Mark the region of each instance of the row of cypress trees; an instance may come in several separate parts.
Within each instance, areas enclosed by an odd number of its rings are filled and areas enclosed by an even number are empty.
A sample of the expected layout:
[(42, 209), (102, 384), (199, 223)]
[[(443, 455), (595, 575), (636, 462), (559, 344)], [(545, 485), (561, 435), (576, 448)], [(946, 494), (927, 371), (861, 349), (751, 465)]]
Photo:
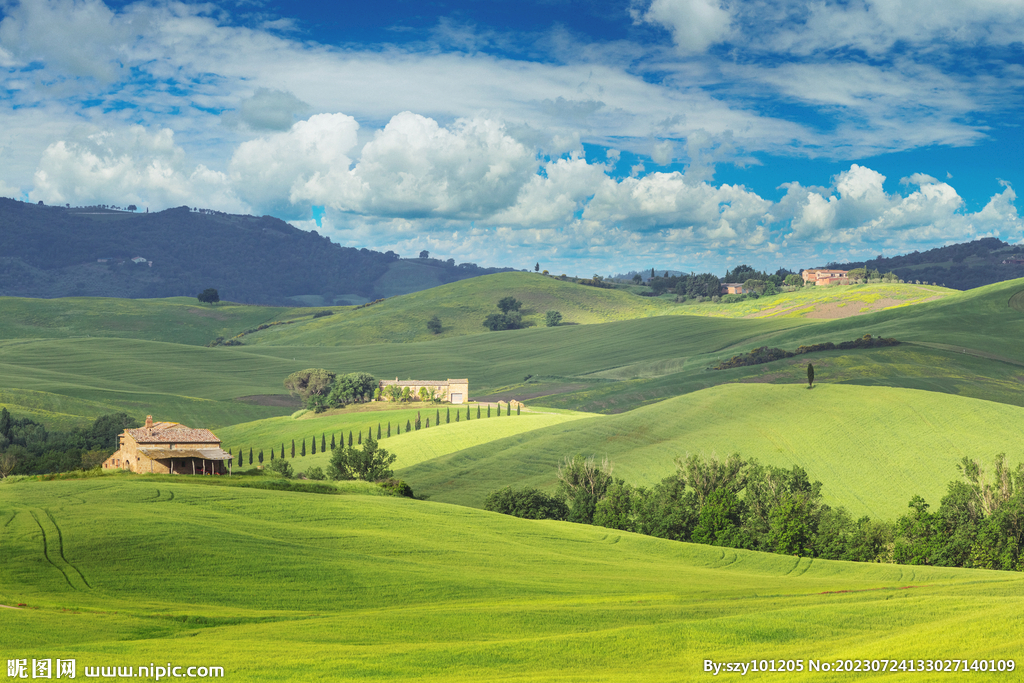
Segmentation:
[[(424, 427), (429, 428), (431, 424), (430, 418), (423, 419), (418, 411), (415, 421), (407, 419), (405, 427), (406, 432), (420, 429)], [(261, 448), (256, 454), (251, 446), (248, 452), (248, 464), (263, 463), (265, 459), (264, 452)], [(389, 420), (385, 431), (379, 422), (376, 431), (376, 440), (392, 436), (392, 426)], [(273, 446), (270, 450), (269, 461), (286, 458), (286, 445), (282, 442), (279, 453)], [(347, 436), (347, 446), (362, 445), (363, 439), (361, 431), (354, 436), (350, 429)], [(342, 431), (338, 439), (333, 432), (330, 442), (330, 450), (333, 451), (339, 443), (345, 445), (345, 435)], [(325, 453), (328, 449), (325, 431), (319, 439), (319, 451)], [(318, 451), (318, 439), (314, 435), (310, 440), (310, 454), (315, 455)], [(306, 438), (300, 441), (298, 456), (303, 457), (307, 456)], [(245, 457), (244, 448), (239, 448), (237, 456), (238, 466), (245, 466)], [(444, 424), (449, 424), (452, 419), (451, 408), (447, 407)], [(295, 458), (297, 453), (295, 440), (292, 440), (290, 450), (291, 458)], [(439, 407), (435, 415), (434, 426), (442, 424)], [(478, 404), (476, 408), (476, 419), (483, 418), (482, 407)], [(465, 418), (468, 422), (472, 415), (471, 406), (467, 404)], [(396, 435), (403, 433), (400, 422), (395, 425)], [(455, 415), (455, 422), (460, 422), (461, 410), (456, 410)], [(372, 438), (374, 429), (369, 427), (366, 439)], [(502, 415), (501, 404), (497, 404), (497, 417)], [(511, 416), (511, 405), (508, 405), (504, 415)], [(487, 405), (486, 417), (491, 417), (491, 406)], [(517, 405), (516, 414), (521, 415), (521, 406)], [(228, 453), (234, 456), (230, 448)]]

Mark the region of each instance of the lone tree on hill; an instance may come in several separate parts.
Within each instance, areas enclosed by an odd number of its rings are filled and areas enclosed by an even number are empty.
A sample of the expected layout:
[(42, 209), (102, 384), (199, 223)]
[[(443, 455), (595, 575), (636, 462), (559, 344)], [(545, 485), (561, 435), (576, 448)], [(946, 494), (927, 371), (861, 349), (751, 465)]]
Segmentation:
[(513, 311), (520, 311), (523, 303), (511, 296), (503, 297), (498, 303), (497, 306), (503, 313), (507, 314)]
[(807, 370), (808, 388), (813, 388), (814, 374), (814, 368), (812, 364), (808, 362)]
[(441, 321), (437, 315), (434, 315), (427, 323), (427, 327), (430, 332), (434, 334), (441, 334), (443, 327)]
[(562, 319), (562, 314), (558, 311), (551, 310), (546, 313), (546, 326), (551, 327), (558, 326)]
[(214, 304), (220, 301), (218, 290), (212, 288), (208, 288), (197, 294), (197, 299), (202, 303), (209, 303)]
[(327, 474), (331, 479), (340, 480), (359, 479), (369, 481), (378, 481), (394, 476), (391, 467), (397, 456), (390, 453), (386, 450), (378, 447), (377, 441), (372, 438), (368, 438), (361, 449), (339, 447), (334, 450)]

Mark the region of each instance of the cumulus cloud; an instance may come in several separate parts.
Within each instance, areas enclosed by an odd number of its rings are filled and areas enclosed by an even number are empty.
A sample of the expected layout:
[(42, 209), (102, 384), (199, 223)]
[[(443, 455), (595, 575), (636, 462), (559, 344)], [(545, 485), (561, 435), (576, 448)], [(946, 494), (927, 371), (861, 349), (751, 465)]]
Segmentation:
[(705, 51), (709, 46), (722, 40), (729, 34), (731, 16), (718, 0), (653, 0), (648, 9), (637, 17), (644, 21), (663, 25), (671, 31), (677, 47), (684, 52), (693, 53)]
[(1016, 196), (1008, 185), (1001, 193), (994, 195), (982, 211), (975, 213), (964, 212), (965, 203), (953, 187), (925, 174), (915, 174), (903, 180), (919, 188), (905, 196), (884, 191), (885, 176), (871, 169), (853, 164), (850, 169), (835, 176), (832, 190), (809, 190), (792, 183), (786, 193), (797, 199), (796, 204), (785, 202), (794, 213), (787, 239), (791, 242), (812, 242), (853, 245), (889, 245), (899, 248), (907, 248), (913, 245), (953, 240), (964, 241), (990, 234), (1018, 234), (1023, 226), (1013, 203)]
[(360, 199), (321, 197), (323, 201), (337, 208), (381, 215), (416, 217), (434, 216), (472, 218), (487, 216), (512, 204), (521, 189), (537, 171), (536, 153), (508, 134), (500, 121), (484, 118), (459, 119), (450, 127), (442, 127), (433, 119), (409, 112), (397, 114), (363, 147), (360, 159), (353, 172), (365, 186), (366, 192)]
[(23, 64), (39, 60), (69, 76), (89, 76), (105, 82), (113, 81), (121, 69), (124, 49), (133, 36), (130, 27), (117, 20), (115, 15), (101, 0), (36, 0), (17, 3), (5, 11), (6, 16), (0, 23), (0, 64), (17, 60)]
[(349, 154), (356, 148), (359, 125), (351, 116), (341, 114), (318, 114), (296, 123), (286, 132), (272, 134), (242, 143), (233, 154), (229, 167), (231, 180), (240, 197), (259, 211), (289, 218), (308, 218), (310, 205), (335, 204), (358, 204), (365, 191), (362, 185), (350, 171), (351, 160)]
[(34, 187), (29, 194), (30, 200), (58, 204), (65, 203), (82, 204), (107, 203), (153, 205), (161, 208), (182, 205), (215, 206), (222, 209), (239, 211), (247, 208), (234, 196), (226, 176), (203, 165), (190, 165), (182, 148), (174, 144), (174, 133), (167, 128), (150, 133), (139, 125), (126, 130), (97, 132), (55, 142), (45, 149), (34, 177)]
[(229, 125), (244, 125), (253, 130), (267, 130), (284, 131), (290, 129), (297, 119), (310, 111), (311, 106), (296, 97), (292, 93), (275, 89), (257, 88), (253, 96), (242, 101), (236, 111), (225, 113), (222, 118)]

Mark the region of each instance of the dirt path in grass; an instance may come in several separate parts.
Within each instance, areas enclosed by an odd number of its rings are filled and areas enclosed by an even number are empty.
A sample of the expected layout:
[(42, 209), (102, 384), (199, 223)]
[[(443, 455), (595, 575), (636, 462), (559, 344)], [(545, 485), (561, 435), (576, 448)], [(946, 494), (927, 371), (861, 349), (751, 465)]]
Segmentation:
[(6, 605), (0, 604), (0, 608), (15, 609), (15, 610), (19, 609), (23, 609), (19, 607)]

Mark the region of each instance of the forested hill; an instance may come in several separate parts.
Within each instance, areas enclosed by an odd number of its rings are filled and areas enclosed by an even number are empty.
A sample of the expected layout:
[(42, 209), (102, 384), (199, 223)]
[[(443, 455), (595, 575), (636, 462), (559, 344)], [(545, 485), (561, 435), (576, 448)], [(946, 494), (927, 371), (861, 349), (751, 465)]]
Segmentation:
[(277, 218), (234, 215), (182, 207), (148, 214), (95, 207), (83, 208), (51, 207), (0, 198), (0, 295), (30, 297), (97, 296), (131, 298), (193, 296), (207, 288), (217, 288), (221, 299), (247, 303), (294, 305), (355, 304), (378, 298), (421, 290), (449, 282), (509, 269), (480, 268), (473, 264), (427, 258), (401, 259), (398, 254), (343, 247), (316, 233), (300, 230)]
[(904, 281), (919, 281), (937, 284), (956, 289), (965, 290), (1024, 276), (1024, 249), (1020, 246), (1012, 246), (996, 238), (983, 238), (975, 241), (951, 245), (920, 252), (886, 258), (880, 257), (864, 262), (832, 263), (828, 266), (847, 270), (864, 267), (884, 273), (893, 272)]

